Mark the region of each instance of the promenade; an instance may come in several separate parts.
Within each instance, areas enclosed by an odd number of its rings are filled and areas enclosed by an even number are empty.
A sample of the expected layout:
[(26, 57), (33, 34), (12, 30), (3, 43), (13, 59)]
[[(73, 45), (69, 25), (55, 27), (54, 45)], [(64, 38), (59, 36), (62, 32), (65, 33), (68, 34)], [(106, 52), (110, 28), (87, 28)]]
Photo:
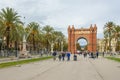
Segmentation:
[(100, 57), (98, 59), (84, 58), (82, 57), (84, 56), (78, 56), (78, 60), (77, 61), (73, 61), (72, 59), (69, 61), (57, 61), (59, 60), (53, 61), (52, 59), (44, 61), (37, 62), (21, 65), (20, 67), (16, 66), (8, 68), (0, 69), (0, 80), (120, 80), (120, 63)]

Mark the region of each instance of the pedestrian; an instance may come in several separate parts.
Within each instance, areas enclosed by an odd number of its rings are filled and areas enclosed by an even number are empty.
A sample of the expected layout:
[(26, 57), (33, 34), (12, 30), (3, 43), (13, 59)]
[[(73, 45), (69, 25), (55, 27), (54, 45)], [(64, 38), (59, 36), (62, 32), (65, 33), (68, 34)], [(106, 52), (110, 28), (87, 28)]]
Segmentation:
[(74, 54), (73, 59), (75, 61), (77, 61), (77, 56), (78, 55)]
[(56, 56), (57, 54), (55, 50), (52, 55), (53, 55), (53, 60), (55, 61), (56, 60)]
[(98, 58), (99, 54), (98, 50), (96, 53), (96, 58)]
[(65, 58), (65, 54), (66, 53), (62, 52), (62, 59), (64, 62)]
[(103, 58), (105, 53), (106, 52), (103, 52), (102, 56), (103, 54)]
[(62, 56), (60, 52), (58, 56), (59, 60), (60, 62), (62, 57)]
[(71, 53), (69, 52), (67, 52), (67, 61), (71, 60), (70, 59), (70, 57)]
[(92, 51), (91, 53), (91, 58), (93, 58), (94, 60), (94, 55)]
[(87, 57), (87, 53), (85, 52), (83, 54), (85, 59)]

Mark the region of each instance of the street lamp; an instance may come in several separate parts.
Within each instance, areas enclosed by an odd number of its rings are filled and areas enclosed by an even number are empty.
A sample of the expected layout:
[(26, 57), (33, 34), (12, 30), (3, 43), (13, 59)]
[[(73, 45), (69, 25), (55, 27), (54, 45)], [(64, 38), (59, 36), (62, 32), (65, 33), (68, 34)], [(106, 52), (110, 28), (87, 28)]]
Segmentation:
[(61, 51), (63, 51), (63, 41), (61, 41)]
[(52, 40), (51, 45), (51, 51), (53, 54), (53, 48), (54, 44)]

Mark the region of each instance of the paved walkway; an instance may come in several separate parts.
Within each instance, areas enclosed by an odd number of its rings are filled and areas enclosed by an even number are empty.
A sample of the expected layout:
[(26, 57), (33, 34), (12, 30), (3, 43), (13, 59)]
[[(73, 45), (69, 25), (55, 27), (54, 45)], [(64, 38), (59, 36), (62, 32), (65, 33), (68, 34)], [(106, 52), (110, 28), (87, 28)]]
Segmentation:
[(103, 58), (95, 59), (96, 60), (88, 58), (84, 59), (84, 58), (79, 56), (78, 59), (78, 61), (57, 61), (49, 60), (37, 62), (23, 65), (20, 66), (22, 67), (14, 67), (2, 69), (0, 69), (0, 80), (120, 80), (120, 63), (109, 60)]

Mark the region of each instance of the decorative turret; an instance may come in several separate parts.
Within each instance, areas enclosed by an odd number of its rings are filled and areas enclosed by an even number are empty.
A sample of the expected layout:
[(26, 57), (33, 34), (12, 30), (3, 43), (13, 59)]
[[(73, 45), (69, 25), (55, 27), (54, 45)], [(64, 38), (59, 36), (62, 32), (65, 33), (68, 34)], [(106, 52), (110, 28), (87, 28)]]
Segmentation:
[(69, 24), (68, 29), (68, 31), (71, 29)]
[(72, 30), (74, 30), (75, 29), (73, 24), (72, 26)]
[(94, 26), (94, 30), (97, 30), (97, 27), (95, 23)]
[(93, 28), (91, 23), (90, 27), (90, 31), (93, 31)]

